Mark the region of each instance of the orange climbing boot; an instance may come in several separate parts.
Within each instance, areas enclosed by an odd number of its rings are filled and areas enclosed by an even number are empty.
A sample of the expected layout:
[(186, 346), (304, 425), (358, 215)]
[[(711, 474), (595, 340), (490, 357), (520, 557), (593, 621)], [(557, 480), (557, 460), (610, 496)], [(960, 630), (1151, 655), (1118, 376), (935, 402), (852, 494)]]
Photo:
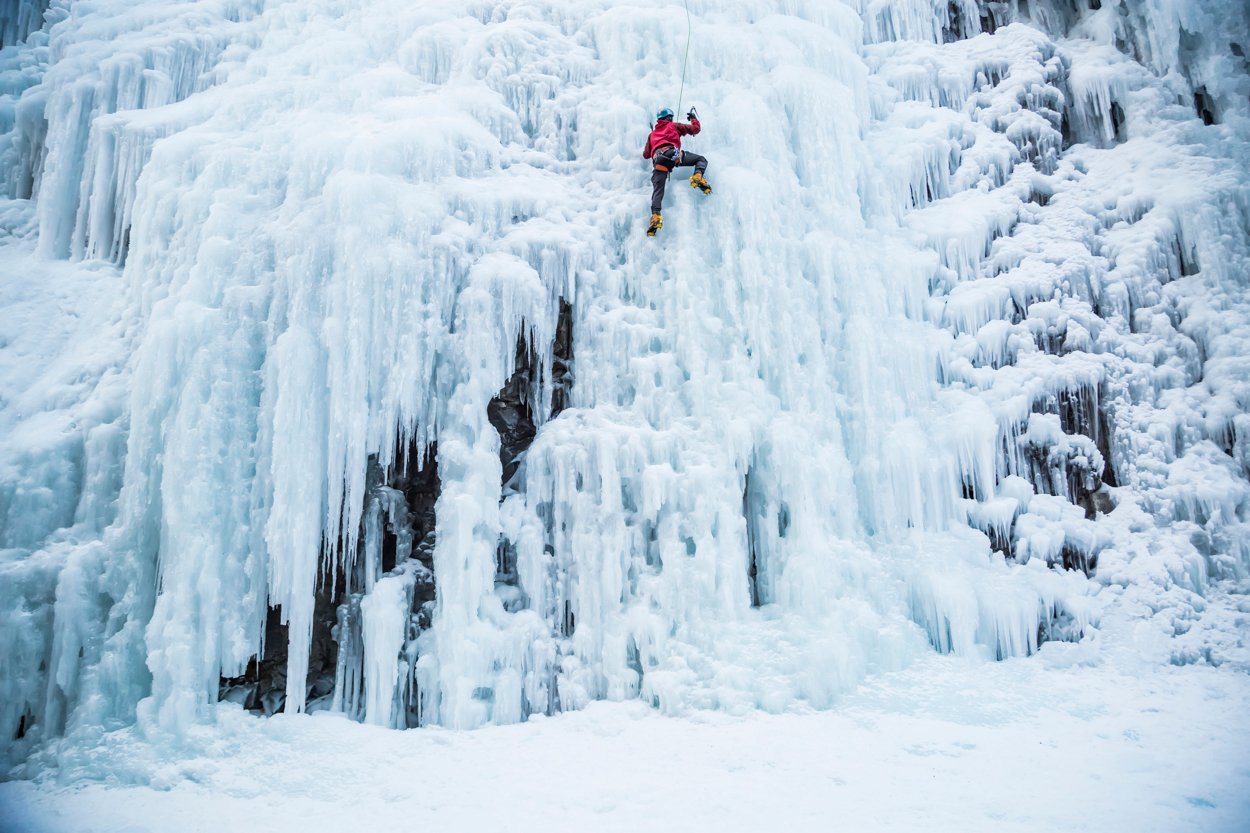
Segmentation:
[(651, 216), (651, 221), (646, 233), (650, 237), (654, 237), (659, 229), (662, 228), (662, 217), (660, 213), (656, 213)]
[(713, 192), (711, 186), (701, 172), (696, 171), (689, 179), (691, 186), (700, 190), (706, 195), (709, 195)]

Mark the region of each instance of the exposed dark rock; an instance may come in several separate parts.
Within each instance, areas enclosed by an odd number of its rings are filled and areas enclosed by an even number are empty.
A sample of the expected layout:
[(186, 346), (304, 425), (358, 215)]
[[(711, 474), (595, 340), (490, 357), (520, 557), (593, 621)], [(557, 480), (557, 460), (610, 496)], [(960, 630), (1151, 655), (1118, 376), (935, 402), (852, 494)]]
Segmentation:
[[(1097, 432), (1093, 437), (1104, 462), (1104, 467), (1101, 473), (1101, 479), (1104, 485), (1114, 487), (1120, 485), (1114, 468), (1111, 450), (1111, 434), (1109, 416), (1106, 406), (1097, 408)], [(1106, 402), (1107, 398), (1100, 392), (1098, 402)]]
[(502, 469), (502, 485), (506, 487), (516, 473), (525, 452), (533, 441), (536, 429), (529, 401), (530, 394), (538, 380), (537, 362), (526, 338), (523, 334), (518, 339), (516, 347), (515, 368), (512, 375), (488, 405), (488, 419), (500, 436), (500, 458)]
[[(502, 485), (507, 489), (536, 434), (534, 404), (530, 401), (539, 381), (538, 358), (524, 334), (517, 339), (513, 374), (488, 405), (488, 418), (500, 437), (500, 457), (502, 469)], [(555, 417), (567, 406), (573, 378), (572, 367), (573, 355), (572, 306), (561, 298), (552, 355), (551, 381), (552, 391), (550, 416)]]
[(571, 304), (561, 297), (553, 352), (551, 417), (555, 417), (569, 405), (569, 392), (574, 381), (573, 366), (573, 310)]
[(1067, 570), (1080, 570), (1087, 575), (1092, 575), (1097, 566), (1097, 553), (1087, 553), (1081, 550), (1065, 545), (1061, 554), (1063, 567)]
[(770, 538), (783, 539), (787, 536), (791, 522), (789, 506), (782, 502), (773, 514), (765, 493), (759, 487), (757, 477), (749, 470), (745, 479), (743, 499), (743, 510), (746, 522), (748, 557), (748, 580), (752, 606), (759, 607), (774, 602), (774, 590), (770, 582), (766, 543)]
[(1127, 140), (1127, 136), (1125, 122), (1126, 117), (1122, 107), (1118, 102), (1112, 100), (1111, 107), (1111, 119), (1115, 141), (1121, 143)]
[(1015, 525), (1014, 520), (1007, 530), (1001, 530), (992, 525), (983, 530), (989, 539), (992, 550), (999, 552), (1007, 559), (1015, 560), (1014, 533)]
[[(382, 540), (380, 574), (393, 569), (400, 560), (400, 541), (410, 550), (403, 554), (418, 561), (414, 598), (415, 619), (421, 629), (428, 628), (435, 592), (432, 555), (435, 530), (435, 505), (439, 492), (436, 445), (423, 450), (416, 443), (406, 446), (387, 472), (371, 457), (367, 479), (366, 515), (379, 488), (402, 494), (400, 506), (393, 503), (381, 519)], [(336, 677), (360, 678), (360, 669), (345, 669), (339, 659), (359, 660), (360, 620), (359, 603), (364, 587), (364, 559), (357, 558), (349, 575), (336, 566), (332, 575), (323, 575), (315, 600), (306, 700), (310, 709), (327, 704), (334, 690)], [(243, 676), (220, 679), (219, 699), (238, 702), (251, 712), (268, 715), (284, 711), (288, 661), (288, 627), (282, 623), (279, 608), (270, 608), (267, 620), (263, 654), (252, 660)]]
[(965, 23), (961, 6), (955, 2), (947, 2), (947, 21), (942, 33), (944, 43), (951, 43), (963, 39), (965, 35)]
[[(515, 353), (514, 372), (488, 405), (488, 418), (500, 437), (501, 500), (524, 489), (523, 479), (518, 476), (526, 454), (536, 435), (535, 408), (543, 405), (532, 401), (539, 388), (540, 366), (533, 346), (523, 333), (518, 339)], [(561, 297), (552, 349), (550, 417), (554, 417), (567, 406), (572, 381), (572, 306)], [(496, 545), (495, 590), (506, 611), (515, 612), (529, 603), (520, 587), (515, 544), (502, 534)], [(572, 626), (571, 611), (566, 611), (564, 626), (571, 632)], [(545, 708), (550, 712), (554, 705), (549, 703)]]
[[(388, 485), (403, 493), (407, 508), (407, 524), (411, 533), (412, 549), (411, 556), (433, 571), (433, 550), (436, 533), (436, 517), (435, 508), (441, 489), (438, 466), (437, 443), (431, 444), (422, 451), (414, 442), (407, 450), (406, 465), (396, 467)], [(386, 566), (386, 549), (395, 547), (395, 537), (393, 531), (384, 537), (384, 566)], [(425, 600), (419, 586), (417, 606)], [(433, 599), (432, 586), (428, 598)], [(393, 567), (393, 561), (387, 570)]]
[[(266, 716), (284, 711), (287, 685), (288, 626), (281, 622), (280, 608), (271, 606), (268, 611), (263, 653), (259, 659), (253, 658), (244, 674), (233, 678), (220, 678), (218, 699), (238, 702), (247, 710)], [(323, 584), (316, 595), (306, 688), (306, 702), (310, 703), (332, 691), (338, 647), (332, 636), (336, 606), (331, 597), (331, 588)]]

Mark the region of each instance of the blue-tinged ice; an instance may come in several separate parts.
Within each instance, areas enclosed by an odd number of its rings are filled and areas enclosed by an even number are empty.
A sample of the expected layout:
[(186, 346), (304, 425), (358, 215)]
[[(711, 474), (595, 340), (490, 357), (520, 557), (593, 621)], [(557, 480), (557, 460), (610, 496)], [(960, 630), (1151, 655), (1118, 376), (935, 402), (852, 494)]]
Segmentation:
[[(850, 0), (841, 3), (690, 0), (693, 33), (683, 89), (684, 11), (667, 1), (511, 0), (500, 2), (20, 1), (0, 6), (0, 345), (0, 744), (10, 762), (39, 766), (129, 724), (159, 743), (213, 718), (227, 679), (254, 678), (264, 657), (284, 656), (285, 676), (264, 711), (334, 710), (377, 725), (474, 727), (635, 697), (668, 712), (828, 707), (862, 680), (934, 650), (978, 661), (1030, 656), (1052, 640), (1097, 642), (1103, 628), (1166, 628), (1167, 610), (1198, 617), (1194, 599), (1240, 586), (1250, 572), (1250, 141), (1250, 27), (1239, 3)], [(711, 159), (709, 199), (672, 178), (660, 237), (643, 237), (650, 172), (639, 156), (649, 116), (680, 92), (705, 123), (687, 146)], [(1215, 623), (1204, 635), (1169, 634), (1172, 662), (1241, 650)], [(534, 432), (519, 454), (498, 427), (501, 390), (515, 393)]]

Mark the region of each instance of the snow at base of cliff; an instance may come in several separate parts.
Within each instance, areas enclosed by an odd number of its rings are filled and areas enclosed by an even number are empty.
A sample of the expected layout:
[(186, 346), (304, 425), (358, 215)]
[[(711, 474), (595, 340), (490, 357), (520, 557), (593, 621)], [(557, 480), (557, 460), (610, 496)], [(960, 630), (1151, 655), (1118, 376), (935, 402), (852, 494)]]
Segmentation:
[(1, 830), (28, 833), (208, 833), (237, 829), (316, 833), (346, 830), (586, 830), (787, 831), (876, 830), (1008, 833), (1138, 831), (1177, 833), (1241, 833), (1250, 817), (1250, 770), (1244, 752), (1250, 742), (1250, 688), (1243, 674), (1210, 668), (1088, 667), (1049, 645), (1035, 658), (988, 666), (938, 656), (874, 679), (831, 711), (734, 717), (707, 711), (685, 718), (665, 717), (638, 703), (597, 703), (579, 712), (467, 733), (438, 729), (396, 733), (326, 713), (258, 721), (237, 710), (225, 710), (218, 726), (197, 728), (181, 752), (157, 751), (126, 733), (54, 780), (0, 784)]

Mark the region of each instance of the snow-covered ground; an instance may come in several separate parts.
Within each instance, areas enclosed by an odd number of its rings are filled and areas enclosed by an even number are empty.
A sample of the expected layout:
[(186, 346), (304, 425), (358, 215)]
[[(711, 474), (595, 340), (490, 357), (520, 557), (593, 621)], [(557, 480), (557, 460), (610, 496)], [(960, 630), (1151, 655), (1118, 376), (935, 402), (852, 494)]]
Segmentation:
[(435, 728), (396, 732), (327, 714), (256, 719), (230, 708), (221, 714), (219, 727), (198, 727), (182, 750), (153, 749), (124, 732), (48, 781), (0, 784), (0, 830), (15, 833), (213, 833), (236, 830), (308, 833), (339, 831), (639, 831), (963, 831), (1059, 833), (1244, 833), (1250, 824), (1250, 682), (1242, 672), (1207, 668), (1070, 666), (1067, 646), (1048, 646), (1036, 658), (984, 664), (935, 655), (907, 670), (877, 676), (832, 711), (737, 717), (705, 711), (683, 718), (661, 716), (640, 703), (598, 703), (578, 712), (467, 733)]

